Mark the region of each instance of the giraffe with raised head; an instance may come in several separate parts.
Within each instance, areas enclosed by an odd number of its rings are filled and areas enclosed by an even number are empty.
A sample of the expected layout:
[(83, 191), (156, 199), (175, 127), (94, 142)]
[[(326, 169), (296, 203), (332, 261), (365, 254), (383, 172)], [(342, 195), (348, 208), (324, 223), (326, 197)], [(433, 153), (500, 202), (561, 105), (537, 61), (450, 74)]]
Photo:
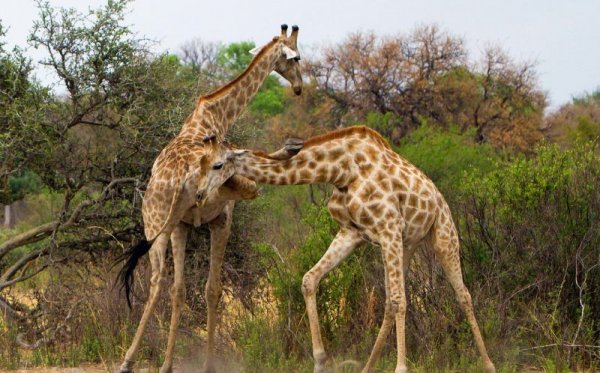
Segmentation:
[[(302, 288), (311, 332), (315, 372), (327, 371), (329, 362), (322, 342), (317, 312), (316, 293), (320, 279), (343, 260), (362, 242), (369, 241), (381, 247), (385, 271), (386, 304), (383, 322), (364, 371), (372, 372), (385, 340), (395, 321), (397, 329), (397, 358), (396, 373), (406, 372), (405, 325), (406, 304), (405, 291), (405, 278), (410, 260), (419, 244), (424, 243), (433, 250), (454, 290), (469, 323), (486, 372), (494, 372), (495, 368), (488, 355), (475, 317), (470, 294), (463, 282), (460, 264), (458, 235), (447, 203), (432, 181), (416, 167), (395, 153), (384, 138), (372, 129), (360, 126), (336, 131), (309, 139), (303, 144), (297, 141), (288, 143), (284, 149), (271, 155), (260, 152), (241, 151), (227, 152), (226, 161), (234, 167), (236, 174), (259, 183), (283, 185), (321, 183), (328, 183), (335, 186), (328, 204), (329, 213), (341, 228), (323, 257), (303, 277)], [(220, 177), (216, 171), (208, 175), (208, 179)], [(212, 195), (208, 189), (204, 194)]]
[[(135, 355), (139, 348), (142, 336), (152, 313), (165, 278), (165, 261), (167, 246), (170, 238), (174, 263), (174, 283), (171, 291), (172, 311), (167, 347), (161, 373), (172, 371), (173, 356), (179, 319), (185, 296), (183, 272), (187, 232), (190, 225), (196, 226), (207, 223), (210, 231), (210, 268), (205, 290), (207, 303), (207, 334), (205, 372), (214, 372), (215, 332), (217, 307), (221, 294), (221, 270), (225, 247), (230, 233), (234, 200), (255, 198), (256, 186), (254, 182), (239, 176), (233, 176), (233, 170), (227, 167), (209, 182), (207, 177), (211, 168), (219, 168), (217, 160), (222, 158), (224, 149), (221, 145), (229, 128), (248, 105), (270, 73), (274, 70), (288, 81), (297, 95), (301, 93), (303, 84), (299, 64), (300, 57), (297, 46), (298, 27), (294, 25), (288, 37), (287, 25), (281, 25), (281, 34), (261, 48), (256, 48), (251, 51), (255, 56), (247, 68), (235, 79), (211, 93), (199, 98), (193, 112), (186, 120), (180, 132), (161, 152), (155, 161), (142, 204), (145, 239), (122, 256), (127, 259), (120, 275), (129, 301), (133, 272), (140, 257), (149, 251), (152, 272), (149, 294), (137, 331), (120, 367), (120, 372), (132, 372)], [(211, 198), (205, 198), (197, 191), (218, 188)]]

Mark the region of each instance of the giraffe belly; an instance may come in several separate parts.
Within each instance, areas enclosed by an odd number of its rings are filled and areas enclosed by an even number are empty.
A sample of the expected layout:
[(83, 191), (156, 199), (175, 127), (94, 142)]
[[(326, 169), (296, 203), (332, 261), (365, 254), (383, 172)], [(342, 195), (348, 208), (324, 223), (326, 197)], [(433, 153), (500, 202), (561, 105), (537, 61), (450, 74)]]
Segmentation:
[(409, 244), (417, 244), (423, 240), (428, 234), (434, 222), (437, 215), (435, 212), (422, 210), (408, 206), (403, 209), (403, 214), (405, 221), (405, 227), (402, 233), (403, 241)]
[(201, 208), (195, 206), (187, 210), (182, 220), (184, 222), (191, 225), (197, 227), (201, 225), (209, 222), (213, 220), (220, 215), (227, 204), (227, 200), (222, 202), (214, 203), (206, 205)]

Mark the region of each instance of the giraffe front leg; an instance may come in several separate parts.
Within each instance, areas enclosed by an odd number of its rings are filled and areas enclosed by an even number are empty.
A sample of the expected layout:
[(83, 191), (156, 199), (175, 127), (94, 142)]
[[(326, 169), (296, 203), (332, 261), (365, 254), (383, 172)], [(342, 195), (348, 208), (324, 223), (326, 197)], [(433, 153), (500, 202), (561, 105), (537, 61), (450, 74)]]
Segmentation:
[(221, 295), (222, 288), (221, 283), (221, 271), (225, 248), (230, 234), (234, 202), (232, 200), (224, 209), (220, 216), (209, 223), (209, 228), (211, 236), (210, 261), (210, 265), (208, 278), (205, 289), (205, 295), (207, 303), (207, 331), (206, 360), (203, 369), (204, 373), (210, 373), (215, 372), (215, 333), (217, 317), (217, 308)]
[(172, 250), (174, 263), (174, 283), (171, 291), (172, 307), (172, 311), (167, 348), (164, 361), (159, 373), (168, 373), (172, 372), (173, 358), (176, 341), (178, 327), (180, 319), (181, 309), (185, 301), (184, 265), (186, 242), (188, 230), (184, 224), (180, 223), (176, 227), (171, 235)]
[(310, 327), (314, 361), (315, 359), (314, 373), (320, 373), (332, 370), (327, 357), (322, 340), (318, 318), (316, 299), (316, 293), (320, 279), (335, 267), (351, 253), (362, 240), (359, 234), (353, 230), (342, 228), (338, 233), (321, 259), (304, 275), (302, 285), (302, 291), (305, 301)]

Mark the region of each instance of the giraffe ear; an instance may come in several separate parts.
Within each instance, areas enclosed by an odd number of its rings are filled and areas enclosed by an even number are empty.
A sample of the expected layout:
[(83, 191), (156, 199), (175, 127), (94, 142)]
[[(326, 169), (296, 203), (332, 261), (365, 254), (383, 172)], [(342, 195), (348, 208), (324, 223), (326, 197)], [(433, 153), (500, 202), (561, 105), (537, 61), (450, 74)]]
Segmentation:
[(250, 54), (255, 56), (256, 55), (259, 53), (262, 48), (263, 47), (256, 47), (250, 50), (249, 51)]
[(289, 47), (284, 45), (282, 48), (282, 49), (285, 54), (287, 60), (292, 59), (298, 57), (298, 53)]

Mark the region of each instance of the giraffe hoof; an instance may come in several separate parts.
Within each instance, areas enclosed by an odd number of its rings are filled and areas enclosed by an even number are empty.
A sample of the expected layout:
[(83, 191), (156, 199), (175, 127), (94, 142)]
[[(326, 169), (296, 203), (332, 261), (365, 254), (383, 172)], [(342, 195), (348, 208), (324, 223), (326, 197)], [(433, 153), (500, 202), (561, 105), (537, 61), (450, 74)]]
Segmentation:
[(171, 365), (167, 366), (165, 366), (163, 365), (159, 371), (159, 373), (172, 373), (173, 371), (172, 367)]
[(204, 373), (216, 373), (216, 371), (215, 367), (213, 363), (206, 361), (204, 365), (201, 372)]
[(494, 364), (490, 362), (484, 365), (484, 372), (487, 373), (495, 373), (496, 371)]
[(314, 372), (315, 373), (333, 373), (334, 371), (332, 364), (326, 364), (319, 366), (315, 365)]
[(324, 354), (320, 355), (317, 359), (315, 359), (314, 373), (333, 373), (334, 371), (334, 365), (333, 360), (323, 353)]
[(122, 364), (119, 369), (119, 373), (132, 373), (134, 372), (133, 369), (134, 362), (129, 360), (125, 360)]

